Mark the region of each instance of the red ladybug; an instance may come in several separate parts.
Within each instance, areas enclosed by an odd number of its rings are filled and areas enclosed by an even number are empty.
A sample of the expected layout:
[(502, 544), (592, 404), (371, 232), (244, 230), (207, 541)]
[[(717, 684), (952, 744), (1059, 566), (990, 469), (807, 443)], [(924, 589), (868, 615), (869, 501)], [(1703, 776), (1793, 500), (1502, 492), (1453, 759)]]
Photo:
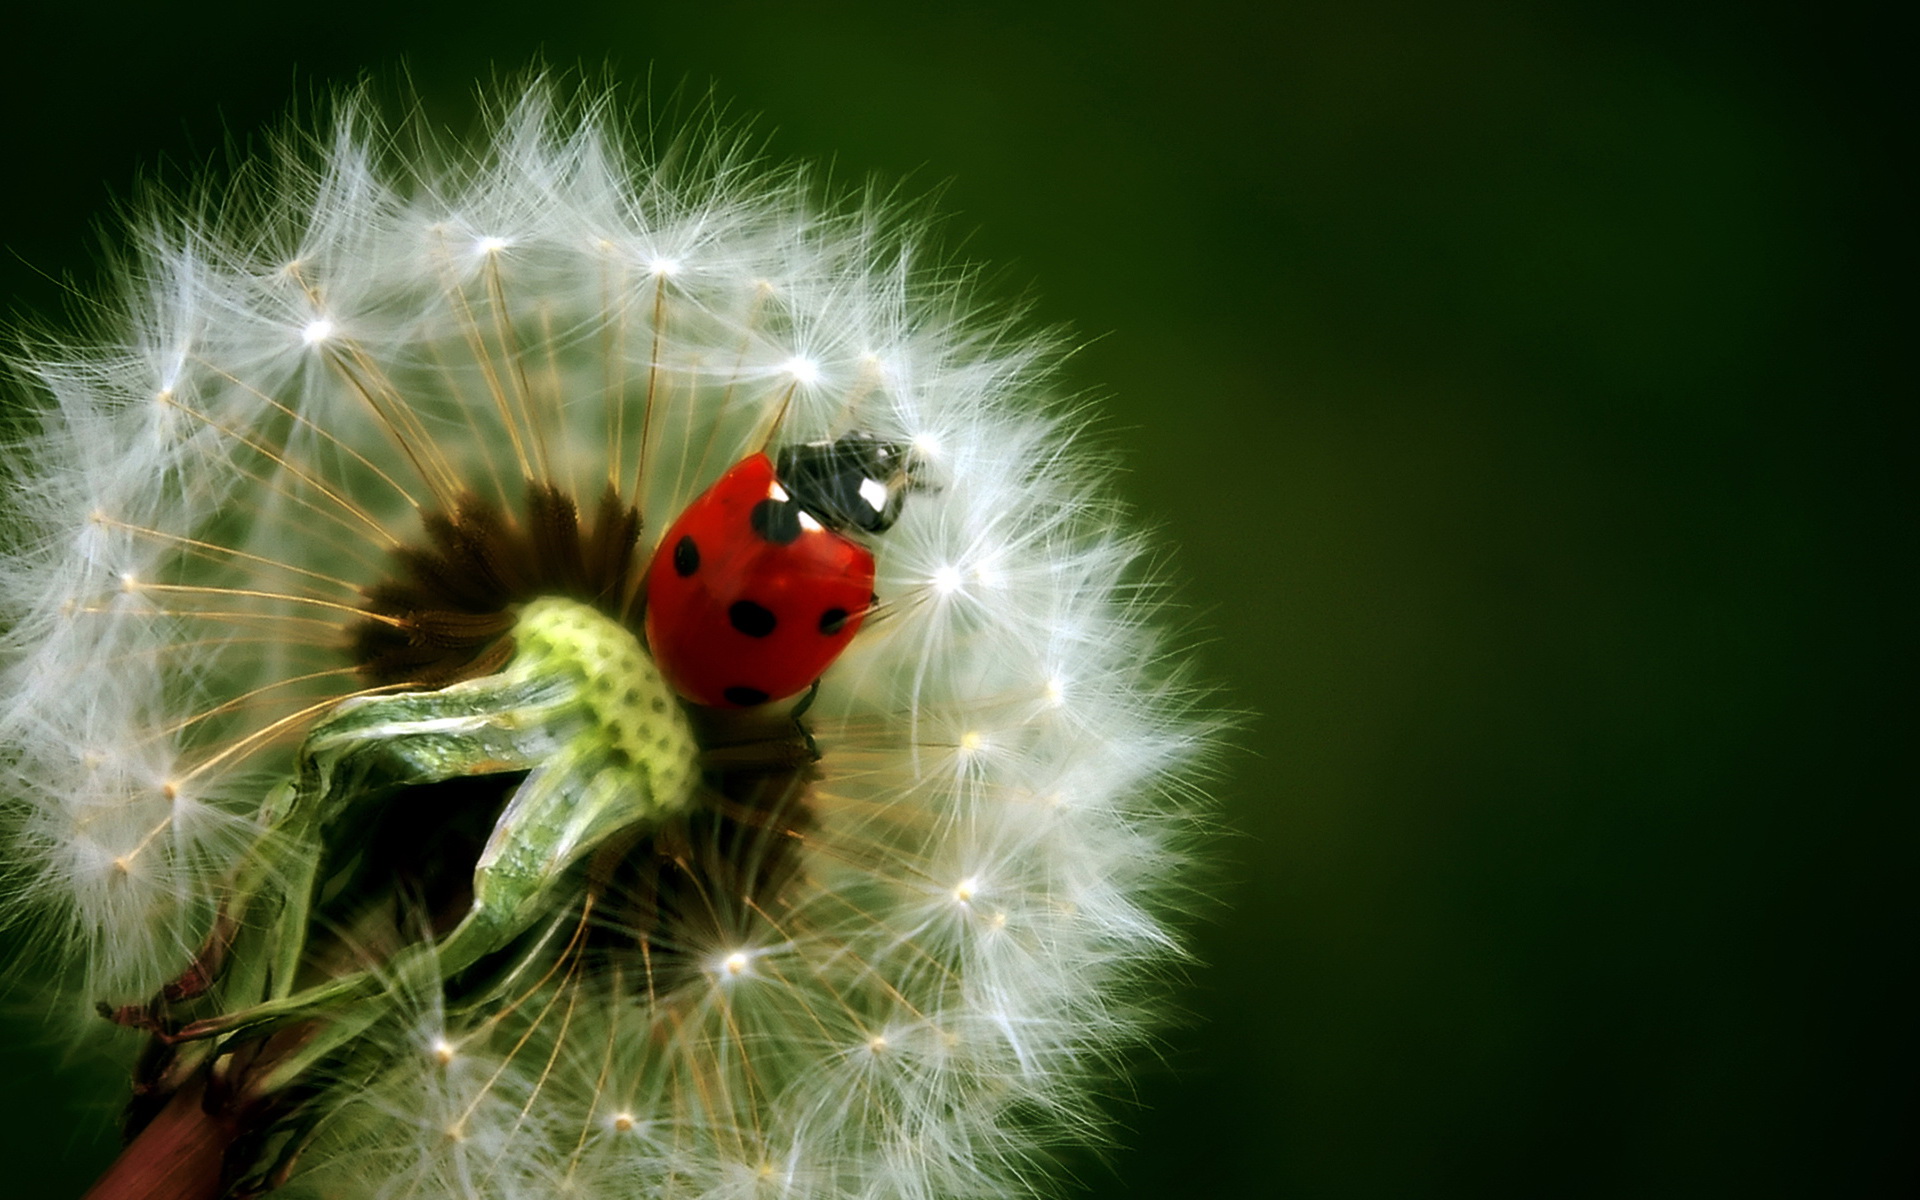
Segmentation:
[(847, 534), (884, 532), (897, 519), (907, 490), (914, 486), (906, 447), (863, 433), (782, 449), (777, 464), (762, 452), (745, 457), (688, 506), (662, 538), (648, 571), (645, 633), (656, 663), (675, 690), (698, 705), (746, 708), (797, 693), (813, 683), (852, 640), (875, 601), (873, 553)]

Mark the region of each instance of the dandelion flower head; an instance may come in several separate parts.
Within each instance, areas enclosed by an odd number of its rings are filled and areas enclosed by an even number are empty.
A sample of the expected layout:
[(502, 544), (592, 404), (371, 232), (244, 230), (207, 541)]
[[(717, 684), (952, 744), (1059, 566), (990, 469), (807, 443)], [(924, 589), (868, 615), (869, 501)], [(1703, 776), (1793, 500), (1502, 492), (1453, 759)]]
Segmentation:
[[(804, 172), (771, 170), (725, 135), (633, 136), (606, 102), (533, 85), (493, 113), (483, 144), (464, 148), (344, 101), (327, 136), (287, 141), (235, 182), (151, 207), (87, 336), (24, 338), (9, 354), (26, 410), (9, 451), (0, 732), (13, 907), (76, 967), (71, 1009), (143, 1055), (132, 1133), (176, 1095), (205, 1093), (247, 1132), (224, 1149), (227, 1178), (316, 1196), (988, 1197), (1041, 1189), (1041, 1147), (1099, 1134), (1089, 1093), (1145, 1028), (1176, 944), (1163, 926), (1208, 730), (1155, 632), (1155, 599), (1102, 467), (1049, 392), (1058, 350), (978, 304), (966, 271), (922, 260), (924, 229), (876, 200), (823, 201)], [(611, 649), (582, 668), (589, 691), (622, 655), (644, 663), (645, 571), (673, 518), (745, 455), (852, 435), (906, 448), (915, 474), (894, 526), (874, 538), (873, 610), (809, 701), (721, 712), (675, 702), (694, 749), (684, 800), (554, 851), (553, 884), (483, 952), (436, 972), (407, 950), (443, 937), (476, 895), (475, 867), (573, 745), (564, 722), (528, 756), (418, 779), (323, 750), (316, 729), (420, 697), (412, 745), (458, 723), (434, 698), (510, 677), (542, 600), (566, 601)], [(357, 971), (374, 980), (337, 1006), (220, 1039), (181, 1030)], [(289, 817), (324, 793), (325, 820)]]

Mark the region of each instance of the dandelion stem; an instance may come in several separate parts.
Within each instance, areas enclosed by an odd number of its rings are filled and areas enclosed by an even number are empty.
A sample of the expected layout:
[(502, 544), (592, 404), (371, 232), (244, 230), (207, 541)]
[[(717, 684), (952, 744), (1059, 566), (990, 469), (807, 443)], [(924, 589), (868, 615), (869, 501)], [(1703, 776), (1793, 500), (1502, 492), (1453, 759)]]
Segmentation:
[(225, 1161), (228, 1149), (246, 1132), (246, 1122), (235, 1114), (208, 1106), (205, 1079), (197, 1079), (176, 1093), (162, 1110), (128, 1145), (82, 1200), (217, 1200), (226, 1192)]

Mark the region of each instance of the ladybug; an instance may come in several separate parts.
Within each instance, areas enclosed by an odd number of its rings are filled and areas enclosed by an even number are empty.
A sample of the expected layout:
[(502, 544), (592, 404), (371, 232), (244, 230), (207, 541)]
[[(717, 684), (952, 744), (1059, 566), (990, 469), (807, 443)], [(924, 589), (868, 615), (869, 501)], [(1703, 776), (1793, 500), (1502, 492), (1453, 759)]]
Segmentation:
[(676, 692), (696, 704), (724, 708), (751, 707), (798, 693), (814, 683), (851, 641), (875, 603), (873, 552), (851, 535), (881, 534), (897, 521), (907, 491), (915, 486), (907, 446), (857, 432), (832, 441), (788, 446), (774, 460), (759, 452), (740, 460), (685, 509), (663, 536), (648, 570), (645, 634), (657, 665)]

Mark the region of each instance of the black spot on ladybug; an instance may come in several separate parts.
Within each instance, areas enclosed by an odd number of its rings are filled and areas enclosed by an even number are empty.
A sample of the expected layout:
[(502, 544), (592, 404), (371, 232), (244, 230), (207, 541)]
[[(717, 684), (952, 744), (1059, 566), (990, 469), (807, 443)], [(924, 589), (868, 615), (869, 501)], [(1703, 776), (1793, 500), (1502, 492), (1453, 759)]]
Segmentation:
[(750, 600), (741, 600), (733, 603), (728, 610), (729, 621), (736, 630), (748, 636), (757, 638), (769, 636), (776, 627), (777, 619), (770, 610)]
[(693, 575), (699, 568), (701, 559), (698, 548), (691, 536), (683, 536), (674, 547), (672, 561), (676, 573), (683, 578)]
[(768, 542), (779, 545), (787, 545), (798, 539), (801, 531), (799, 506), (791, 501), (777, 501), (769, 498), (760, 500), (750, 512), (750, 523), (753, 530)]
[(724, 699), (729, 703), (737, 706), (746, 707), (756, 706), (767, 702), (770, 697), (766, 692), (754, 688), (741, 686), (733, 686), (725, 689), (722, 694)]
[(824, 611), (819, 618), (818, 627), (821, 634), (831, 636), (840, 633), (844, 627), (849, 615), (845, 609), (835, 607)]

